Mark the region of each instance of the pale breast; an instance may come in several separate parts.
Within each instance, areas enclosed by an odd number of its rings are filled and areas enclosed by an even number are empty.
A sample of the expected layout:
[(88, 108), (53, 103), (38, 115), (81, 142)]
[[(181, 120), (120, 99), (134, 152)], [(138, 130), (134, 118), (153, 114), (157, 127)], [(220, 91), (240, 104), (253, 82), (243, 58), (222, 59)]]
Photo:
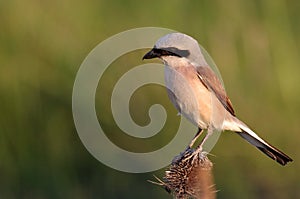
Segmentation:
[(180, 113), (188, 119), (193, 123), (201, 128), (206, 129), (211, 121), (212, 96), (210, 91), (199, 81), (195, 68), (192, 65), (184, 67), (173, 67), (165, 66), (165, 80), (168, 91), (169, 97), (172, 102)]

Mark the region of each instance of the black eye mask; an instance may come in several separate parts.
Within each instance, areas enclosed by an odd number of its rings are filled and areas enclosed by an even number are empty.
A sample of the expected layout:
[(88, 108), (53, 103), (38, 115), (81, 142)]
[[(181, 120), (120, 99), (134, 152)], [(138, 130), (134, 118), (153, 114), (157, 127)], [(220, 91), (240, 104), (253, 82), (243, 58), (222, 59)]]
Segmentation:
[(167, 55), (172, 56), (182, 57), (186, 57), (191, 53), (187, 50), (181, 50), (177, 48), (174, 47), (162, 48), (159, 49), (154, 47), (153, 50), (156, 53), (161, 56), (169, 56)]
[(186, 57), (191, 53), (187, 50), (181, 50), (174, 47), (162, 48), (158, 48), (154, 47), (153, 49), (146, 54), (143, 58), (144, 59), (150, 59), (163, 56), (171, 56), (182, 57)]

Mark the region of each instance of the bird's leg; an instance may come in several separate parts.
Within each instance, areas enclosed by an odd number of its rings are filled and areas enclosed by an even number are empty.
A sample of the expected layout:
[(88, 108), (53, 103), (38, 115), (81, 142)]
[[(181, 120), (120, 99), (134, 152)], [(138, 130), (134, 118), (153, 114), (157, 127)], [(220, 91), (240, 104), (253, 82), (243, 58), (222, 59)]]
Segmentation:
[(201, 135), (203, 131), (201, 128), (198, 128), (198, 130), (196, 134), (192, 140), (189, 145), (189, 148), (193, 148), (192, 147), (196, 141)]
[(200, 154), (202, 152), (204, 143), (205, 143), (210, 136), (213, 132), (213, 130), (209, 128), (208, 127), (207, 133), (204, 138), (201, 142), (199, 146), (196, 148), (195, 152), (196, 154)]

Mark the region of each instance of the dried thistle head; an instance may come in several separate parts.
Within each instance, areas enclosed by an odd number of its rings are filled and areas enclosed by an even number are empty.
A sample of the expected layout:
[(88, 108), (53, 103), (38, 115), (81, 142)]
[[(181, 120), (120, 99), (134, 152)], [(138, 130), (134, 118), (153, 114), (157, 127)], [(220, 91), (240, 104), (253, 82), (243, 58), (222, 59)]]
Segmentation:
[(163, 181), (158, 179), (160, 183), (155, 183), (163, 186), (169, 193), (173, 193), (174, 197), (179, 199), (192, 198), (202, 198), (209, 199), (216, 198), (216, 192), (215, 187), (213, 181), (212, 169), (213, 165), (207, 157), (205, 152), (200, 153), (196, 153), (193, 149), (187, 149), (182, 153), (174, 158), (170, 166), (166, 171)]

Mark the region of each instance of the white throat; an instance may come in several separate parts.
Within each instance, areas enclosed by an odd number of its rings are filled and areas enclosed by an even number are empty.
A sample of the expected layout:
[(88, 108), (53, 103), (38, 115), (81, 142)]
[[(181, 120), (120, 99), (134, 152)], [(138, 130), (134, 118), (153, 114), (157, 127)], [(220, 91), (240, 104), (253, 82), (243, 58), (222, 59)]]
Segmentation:
[(187, 58), (183, 57), (169, 56), (164, 56), (160, 58), (163, 60), (164, 64), (169, 66), (170, 67), (176, 68), (181, 67), (186, 67), (191, 65), (191, 64), (195, 66), (194, 64), (190, 62)]

